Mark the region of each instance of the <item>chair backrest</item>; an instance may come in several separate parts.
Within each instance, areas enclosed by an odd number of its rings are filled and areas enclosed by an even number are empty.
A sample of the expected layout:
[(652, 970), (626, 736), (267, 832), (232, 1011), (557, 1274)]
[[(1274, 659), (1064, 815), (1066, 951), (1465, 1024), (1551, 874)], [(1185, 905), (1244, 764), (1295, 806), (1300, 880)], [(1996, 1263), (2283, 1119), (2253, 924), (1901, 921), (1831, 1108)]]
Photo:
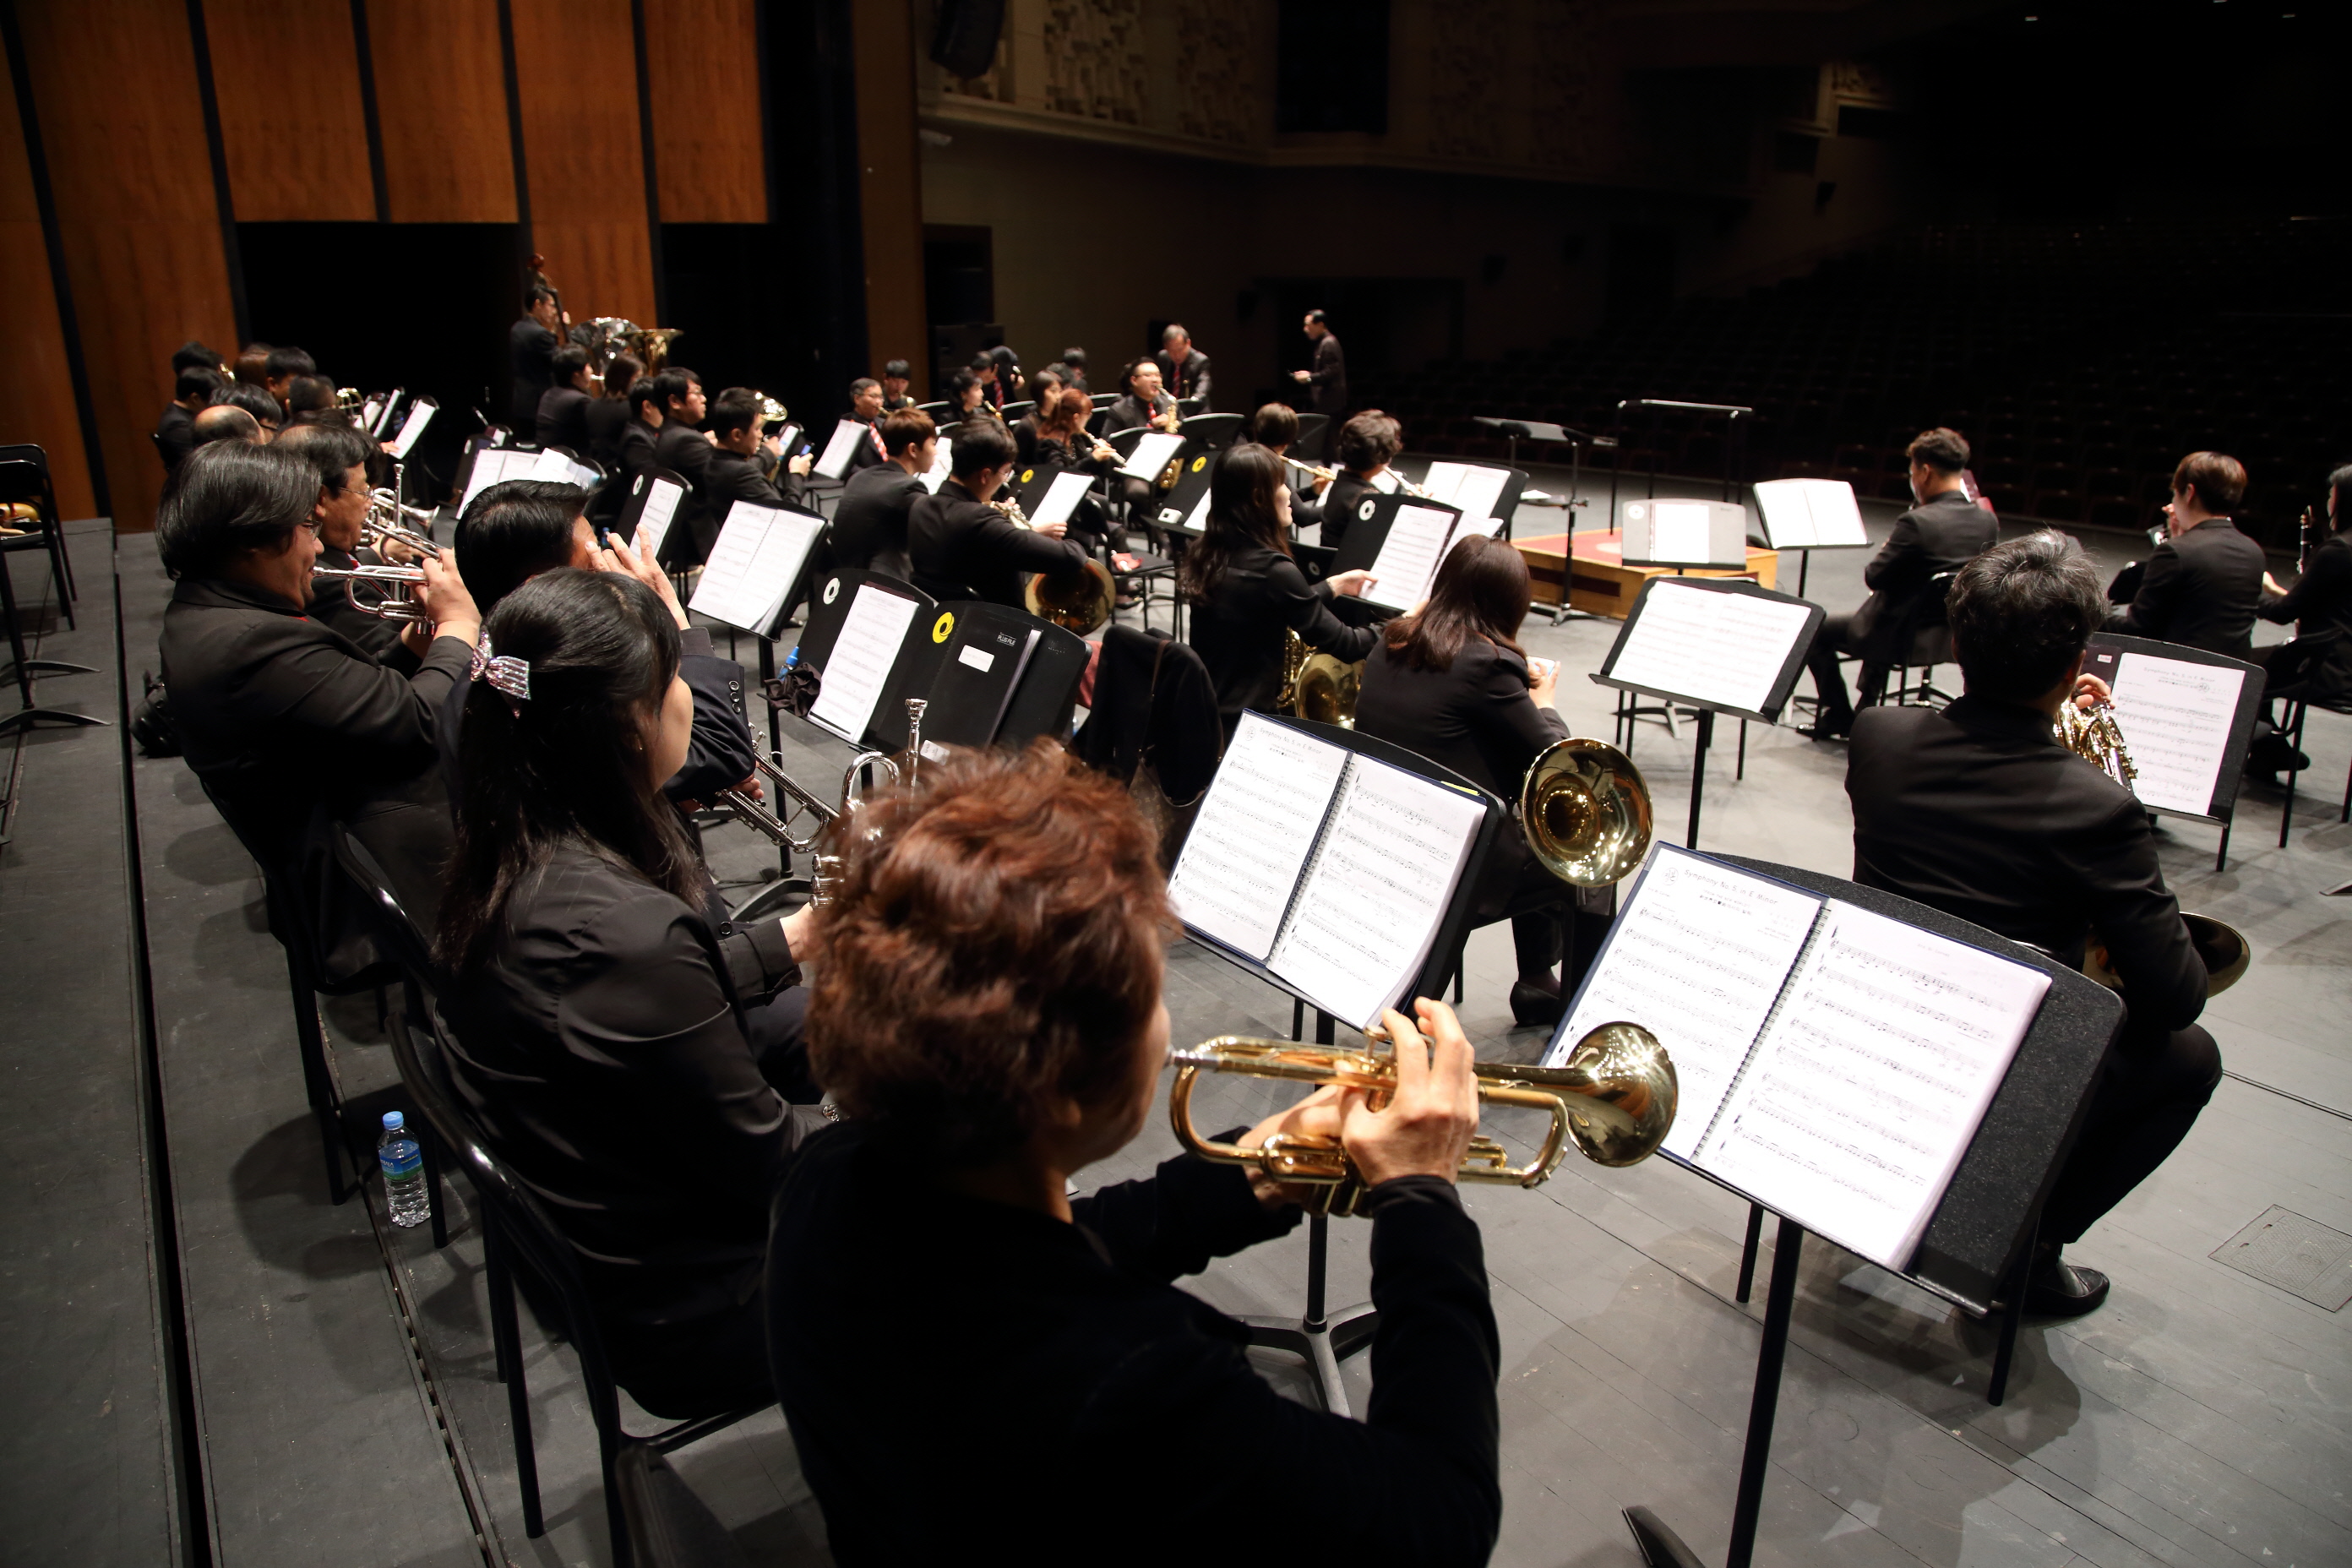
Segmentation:
[[(2305, 681), (2333, 656), (2343, 634), (2340, 628), (2331, 628), (2291, 640), (2284, 659), (2269, 669), (2269, 693), (2294, 700), (2301, 695), (2289, 689)], [(2315, 705), (2333, 707), (2337, 704), (2323, 702)]]
[(444, 975), (426, 934), (408, 912), (379, 862), (341, 821), (330, 824), (330, 843), (340, 868), (355, 887), (373, 916), (379, 945), (427, 995), (437, 995), (443, 988)]
[(45, 450), (37, 444), (22, 443), (18, 444), (0, 444), (0, 462), (16, 461), (29, 461), (38, 466), (46, 475), (48, 469)]
[(41, 510), (43, 522), (48, 522), (53, 517), (49, 475), (45, 466), (27, 459), (0, 457), (0, 503), (21, 502), (33, 505)]
[(1244, 432), (1244, 417), (1236, 412), (1194, 416), (1182, 421), (1179, 430), (1189, 440), (1208, 450), (1221, 450), (1231, 446)]

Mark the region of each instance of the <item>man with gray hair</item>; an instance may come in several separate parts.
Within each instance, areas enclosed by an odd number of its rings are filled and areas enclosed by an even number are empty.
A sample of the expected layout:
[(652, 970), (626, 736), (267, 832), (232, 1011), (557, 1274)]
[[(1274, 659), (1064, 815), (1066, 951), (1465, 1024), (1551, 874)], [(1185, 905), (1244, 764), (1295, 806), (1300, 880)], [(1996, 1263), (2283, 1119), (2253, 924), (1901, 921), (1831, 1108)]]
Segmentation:
[(2087, 643), (2108, 608), (2092, 563), (2064, 536), (2047, 531), (1990, 548), (1960, 567), (1948, 598), (1949, 626), (1967, 694), (1946, 709), (1877, 706), (1859, 713), (1853, 728), (1846, 786), (1854, 812), (1855, 881), (1917, 900), (2077, 964), (2090, 938), (2103, 943), (2123, 984), (2128, 1016), (2104, 1065), (2079, 1139), (2045, 1203), (2025, 1310), (2044, 1316), (2076, 1317), (2102, 1304), (2110, 1286), (2102, 1273), (2064, 1264), (2059, 1256), (2157, 1168), (2187, 1134), (2221, 1077), (2218, 1047), (2196, 1020), (2204, 1006), (2208, 968), (2160, 872), (2149, 816), (2129, 791), (2057, 742), (2053, 725), (2063, 702), (2107, 694), (2103, 681), (2082, 674)]

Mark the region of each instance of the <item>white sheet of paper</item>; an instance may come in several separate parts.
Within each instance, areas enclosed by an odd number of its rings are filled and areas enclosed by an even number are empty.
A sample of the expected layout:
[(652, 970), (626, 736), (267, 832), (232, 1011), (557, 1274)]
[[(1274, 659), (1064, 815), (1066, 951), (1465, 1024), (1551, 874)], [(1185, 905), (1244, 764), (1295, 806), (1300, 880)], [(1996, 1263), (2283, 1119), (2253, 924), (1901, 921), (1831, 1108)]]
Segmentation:
[(1244, 711), (1170, 879), (1168, 893), (1184, 925), (1261, 963), (1273, 949), (1297, 881), (1349, 756), (1344, 749)]
[(635, 528), (635, 540), (642, 549), (648, 549), (656, 559), (686, 491), (684, 485), (656, 477), (648, 479), (649, 489)]
[(560, 450), (550, 448), (541, 451), (527, 474), (513, 476), (548, 482), (571, 484), (584, 489), (589, 488), (598, 477), (593, 471), (568, 458)]
[(1848, 481), (1815, 479), (1796, 479), (1759, 482), (1753, 487), (1768, 540), (1773, 549), (1864, 545), (1868, 541), (1852, 485)]
[(412, 405), (404, 419), (399, 432), (389, 448), (394, 460), (404, 460), (430, 423), (437, 409), (436, 405), (419, 401)]
[(1353, 759), (1318, 853), (1301, 885), (1294, 913), (1265, 966), (1326, 1012), (1361, 1029), (1378, 1022), (1382, 1009), (1402, 1000), (1428, 955), (1484, 815), (1481, 800), (1360, 754)]
[(459, 507), (461, 518), (480, 493), (494, 485), (510, 479), (526, 479), (541, 456), (538, 451), (493, 447), (478, 449), (467, 489)]
[(1818, 896), (1668, 846), (1657, 845), (1622, 912), (1605, 953), (1590, 974), (1543, 1061), (1560, 1067), (1587, 1033), (1612, 1021), (1635, 1023), (1656, 1036), (1676, 1068), (1680, 1096), (1675, 1120), (1664, 1148), (1687, 1159), (1698, 1145), (1762, 1027), (1822, 905)]
[(1609, 673), (1613, 679), (1717, 706), (1760, 712), (1807, 622), (1806, 605), (1762, 599), (1746, 594), (1712, 591), (1657, 577), (1649, 584), (1622, 648)]
[(860, 443), (867, 439), (867, 426), (856, 420), (844, 419), (838, 421), (823, 454), (814, 467), (814, 471), (825, 478), (837, 480), (843, 478)]
[(1710, 509), (1705, 503), (1661, 500), (1652, 503), (1652, 545), (1649, 559), (1654, 562), (1704, 563), (1710, 560), (1709, 539)]
[(1397, 507), (1391, 525), (1370, 569), (1375, 582), (1361, 595), (1367, 601), (1402, 611), (1427, 596), (1457, 519), (1452, 511), (1408, 503)]
[(935, 495), (943, 482), (950, 477), (951, 469), (951, 451), (950, 443), (939, 442), (936, 446), (934, 460), (930, 468), (922, 477), (922, 482), (927, 491)]
[(820, 693), (809, 717), (855, 744), (861, 743), (900, 650), (917, 607), (915, 601), (862, 583), (822, 673)]
[(1042, 529), (1055, 522), (1066, 522), (1093, 483), (1092, 476), (1080, 472), (1065, 472), (1056, 475), (1031, 520), (1033, 529)]
[(688, 608), (744, 630), (764, 635), (776, 616), (824, 526), (820, 518), (737, 500), (715, 541)]
[(1192, 511), (1182, 526), (1189, 531), (1195, 534), (1203, 533), (1211, 502), (1211, 493), (1205, 489), (1197, 499)]
[(1693, 1163), (1769, 1207), (1892, 1270), (1906, 1268), (2050, 985), (2044, 972), (1834, 900), (1826, 921)]
[(1465, 520), (1496, 519), (1496, 509), (1510, 479), (1510, 469), (1482, 465), (1433, 460), (1421, 483), (1434, 498), (1459, 508)]
[(2244, 678), (2243, 671), (2127, 651), (2119, 659), (2114, 685), (2114, 717), (2130, 749), (2137, 772), (2133, 792), (2145, 805), (2201, 816), (2210, 811), (2216, 783), (2224, 762)]
[(1151, 483), (1156, 481), (1185, 438), (1180, 434), (1155, 430), (1142, 437), (1118, 473)]
[(1401, 489), (1401, 479), (1391, 470), (1382, 470), (1369, 481), (1373, 489), (1383, 494), (1394, 494)]

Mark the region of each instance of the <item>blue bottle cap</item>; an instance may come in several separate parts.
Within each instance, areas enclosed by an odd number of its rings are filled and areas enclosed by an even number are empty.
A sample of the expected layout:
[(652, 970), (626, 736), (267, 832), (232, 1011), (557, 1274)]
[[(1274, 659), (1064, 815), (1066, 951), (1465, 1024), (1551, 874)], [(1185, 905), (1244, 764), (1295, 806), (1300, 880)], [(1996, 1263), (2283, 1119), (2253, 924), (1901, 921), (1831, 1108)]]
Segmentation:
[(396, 1110), (384, 1112), (382, 1120), (383, 1128), (388, 1131), (397, 1131), (404, 1128), (404, 1117), (403, 1112)]

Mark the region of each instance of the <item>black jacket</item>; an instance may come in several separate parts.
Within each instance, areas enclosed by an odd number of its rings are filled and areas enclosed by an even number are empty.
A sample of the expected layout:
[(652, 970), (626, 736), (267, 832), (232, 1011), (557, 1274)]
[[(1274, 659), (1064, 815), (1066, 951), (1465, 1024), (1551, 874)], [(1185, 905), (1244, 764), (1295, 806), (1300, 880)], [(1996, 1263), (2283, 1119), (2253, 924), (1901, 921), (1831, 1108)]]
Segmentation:
[(1309, 647), (1351, 663), (1367, 658), (1378, 637), (1376, 629), (1347, 626), (1331, 613), (1328, 583), (1310, 587), (1292, 558), (1263, 546), (1248, 546), (1234, 554), (1205, 602), (1192, 606), (1189, 639), (1208, 668), (1229, 736), (1243, 710), (1271, 713), (1281, 686), (1286, 630), (1296, 630)]
[(1451, 770), (1509, 801), (1517, 799), (1526, 771), (1539, 752), (1569, 734), (1557, 710), (1538, 706), (1531, 697), (1528, 668), (1524, 657), (1476, 637), (1467, 640), (1446, 671), (1410, 668), (1401, 654), (1381, 645), (1367, 659), (1359, 699), (1357, 730), (1393, 742)]
[(536, 417), (537, 439), (545, 445), (564, 447), (578, 456), (587, 457), (592, 445), (587, 416), (593, 401), (586, 393), (567, 384), (550, 386), (541, 396)]
[(705, 489), (715, 522), (723, 523), (734, 500), (748, 500), (774, 506), (799, 500), (803, 490), (801, 479), (780, 465), (776, 475), (782, 487), (768, 480), (758, 459), (721, 449), (714, 449), (706, 473)]
[(1967, 696), (1944, 710), (1880, 706), (1862, 710), (1852, 731), (1846, 786), (1854, 812), (1855, 881), (1899, 894), (2078, 963), (2088, 933), (2097, 931), (2125, 984), (2134, 1031), (2179, 1029), (2196, 1020), (2204, 1005), (2206, 973), (2160, 871), (2148, 815), (2133, 795), (2055, 741), (2050, 721), (2037, 711)]
[(1336, 417), (1348, 407), (1348, 389), (1343, 352), (1337, 335), (1328, 332), (1315, 343), (1309, 383), (1313, 411)]
[(912, 570), (908, 542), (910, 515), (917, 501), (927, 494), (920, 478), (892, 463), (853, 472), (835, 505), (830, 537), (833, 562), (843, 568), (874, 570), (906, 580)]
[(509, 351), (512, 383), (510, 422), (517, 438), (534, 439), (539, 402), (552, 382), (551, 356), (561, 346), (554, 333), (528, 315), (515, 321), (509, 331)]
[(2176, 643), (2243, 659), (2251, 653), (2251, 629), (2262, 599), (2265, 557), (2261, 545), (2240, 531), (2230, 518), (2212, 518), (2158, 545), (2148, 560), (2133, 602), (2108, 616), (2107, 629)]
[(1998, 520), (1956, 489), (1940, 493), (1901, 515), (1887, 541), (1864, 568), (1864, 581), (1873, 592), (1854, 614), (1849, 629), (1854, 648), (1869, 662), (1897, 663), (1908, 653), (1907, 641), (1916, 627), (1934, 575), (1958, 568), (1998, 541)]
[(616, 456), (622, 474), (634, 489), (635, 479), (660, 466), (657, 455), (658, 432), (637, 420), (631, 419), (622, 426), (615, 442)]
[[(1379, 487), (1343, 469), (1326, 490), (1321, 500), (1319, 519), (1321, 531), (1318, 541), (1323, 548), (1336, 549), (1356, 519), (1356, 511), (1364, 500), (1385, 494)], [(1294, 522), (1305, 526), (1299, 518), (1294, 502)]]
[(161, 459), (168, 474), (173, 473), (194, 447), (193, 416), (174, 401), (164, 410), (155, 427), (154, 437)]
[(1189, 351), (1181, 365), (1178, 365), (1164, 351), (1152, 356), (1160, 372), (1163, 386), (1170, 396), (1178, 401), (1199, 398), (1199, 413), (1205, 414), (1211, 411), (1212, 370), (1209, 357), (1194, 347)]
[(457, 1046), (450, 1074), (494, 1150), (540, 1198), (575, 1251), (621, 1384), (740, 1307), (758, 1284), (771, 1197), (802, 1137), (824, 1121), (816, 1109), (789, 1107), (761, 1076), (706, 916), (584, 847), (568, 846), (515, 888), (490, 961), (454, 979), (443, 1001)]
[(854, 416), (845, 416), (864, 426), (866, 434), (853, 449), (844, 479), (867, 468), (890, 462), (881, 441), (878, 426), (879, 422), (858, 419)]
[(611, 469), (619, 468), (620, 445), (625, 429), (633, 422), (633, 405), (624, 397), (605, 396), (592, 400), (583, 415), (588, 444), (582, 453)]
[[(1371, 1194), (1372, 1299), (1380, 1310), (1370, 1404), (1360, 1424), (1280, 1397), (1249, 1364), (1245, 1329), (1171, 1282), (1297, 1223), (1296, 1211), (1268, 1214), (1238, 1170), (1177, 1157), (1147, 1180), (1118, 1184), (1071, 1203), (1075, 1222), (953, 1194), (847, 1122), (808, 1142), (778, 1199), (768, 1279), (771, 1362), (801, 1463), (824, 1511), (830, 1549), (844, 1568), (971, 1559), (976, 1543), (1014, 1542), (1037, 1563), (1192, 1564), (1207, 1542), (1245, 1542), (1252, 1558), (1439, 1567), (1486, 1563), (1499, 1524), (1496, 1336), (1478, 1231), (1450, 1186), (1431, 1177), (1400, 1178)], [(965, 1360), (951, 1379), (903, 1349), (943, 1320), (988, 1353)]]
[(673, 529), (684, 525), (691, 549), (680, 552), (677, 559), (698, 563), (708, 557), (728, 507), (727, 500), (712, 496), (709, 486), (711, 461), (718, 449), (699, 431), (679, 420), (664, 424), (656, 439), (656, 466), (672, 471), (687, 483), (689, 492), (673, 521)]
[(1131, 393), (1125, 394), (1105, 407), (1105, 434), (1139, 426), (1165, 427), (1152, 425), (1153, 420), (1162, 417), (1174, 406), (1174, 400), (1163, 390), (1149, 408)]
[(937, 494), (918, 497), (909, 512), (908, 542), (914, 584), (937, 599), (980, 598), (1017, 609), (1024, 607), (1023, 574), (1041, 574), (1066, 582), (1084, 571), (1087, 558), (1082, 547), (1070, 538), (1055, 539), (1018, 526), (996, 510), (973, 500), (956, 480), (949, 479)]
[(2328, 536), (2312, 554), (2309, 568), (2284, 595), (2265, 595), (2256, 613), (2263, 619), (2274, 623), (2297, 622), (2299, 636), (2306, 638), (2335, 630), (2338, 635), (2320, 666), (2308, 677), (2304, 690), (2313, 700), (2342, 704), (2352, 700), (2352, 532), (2338, 531)]

